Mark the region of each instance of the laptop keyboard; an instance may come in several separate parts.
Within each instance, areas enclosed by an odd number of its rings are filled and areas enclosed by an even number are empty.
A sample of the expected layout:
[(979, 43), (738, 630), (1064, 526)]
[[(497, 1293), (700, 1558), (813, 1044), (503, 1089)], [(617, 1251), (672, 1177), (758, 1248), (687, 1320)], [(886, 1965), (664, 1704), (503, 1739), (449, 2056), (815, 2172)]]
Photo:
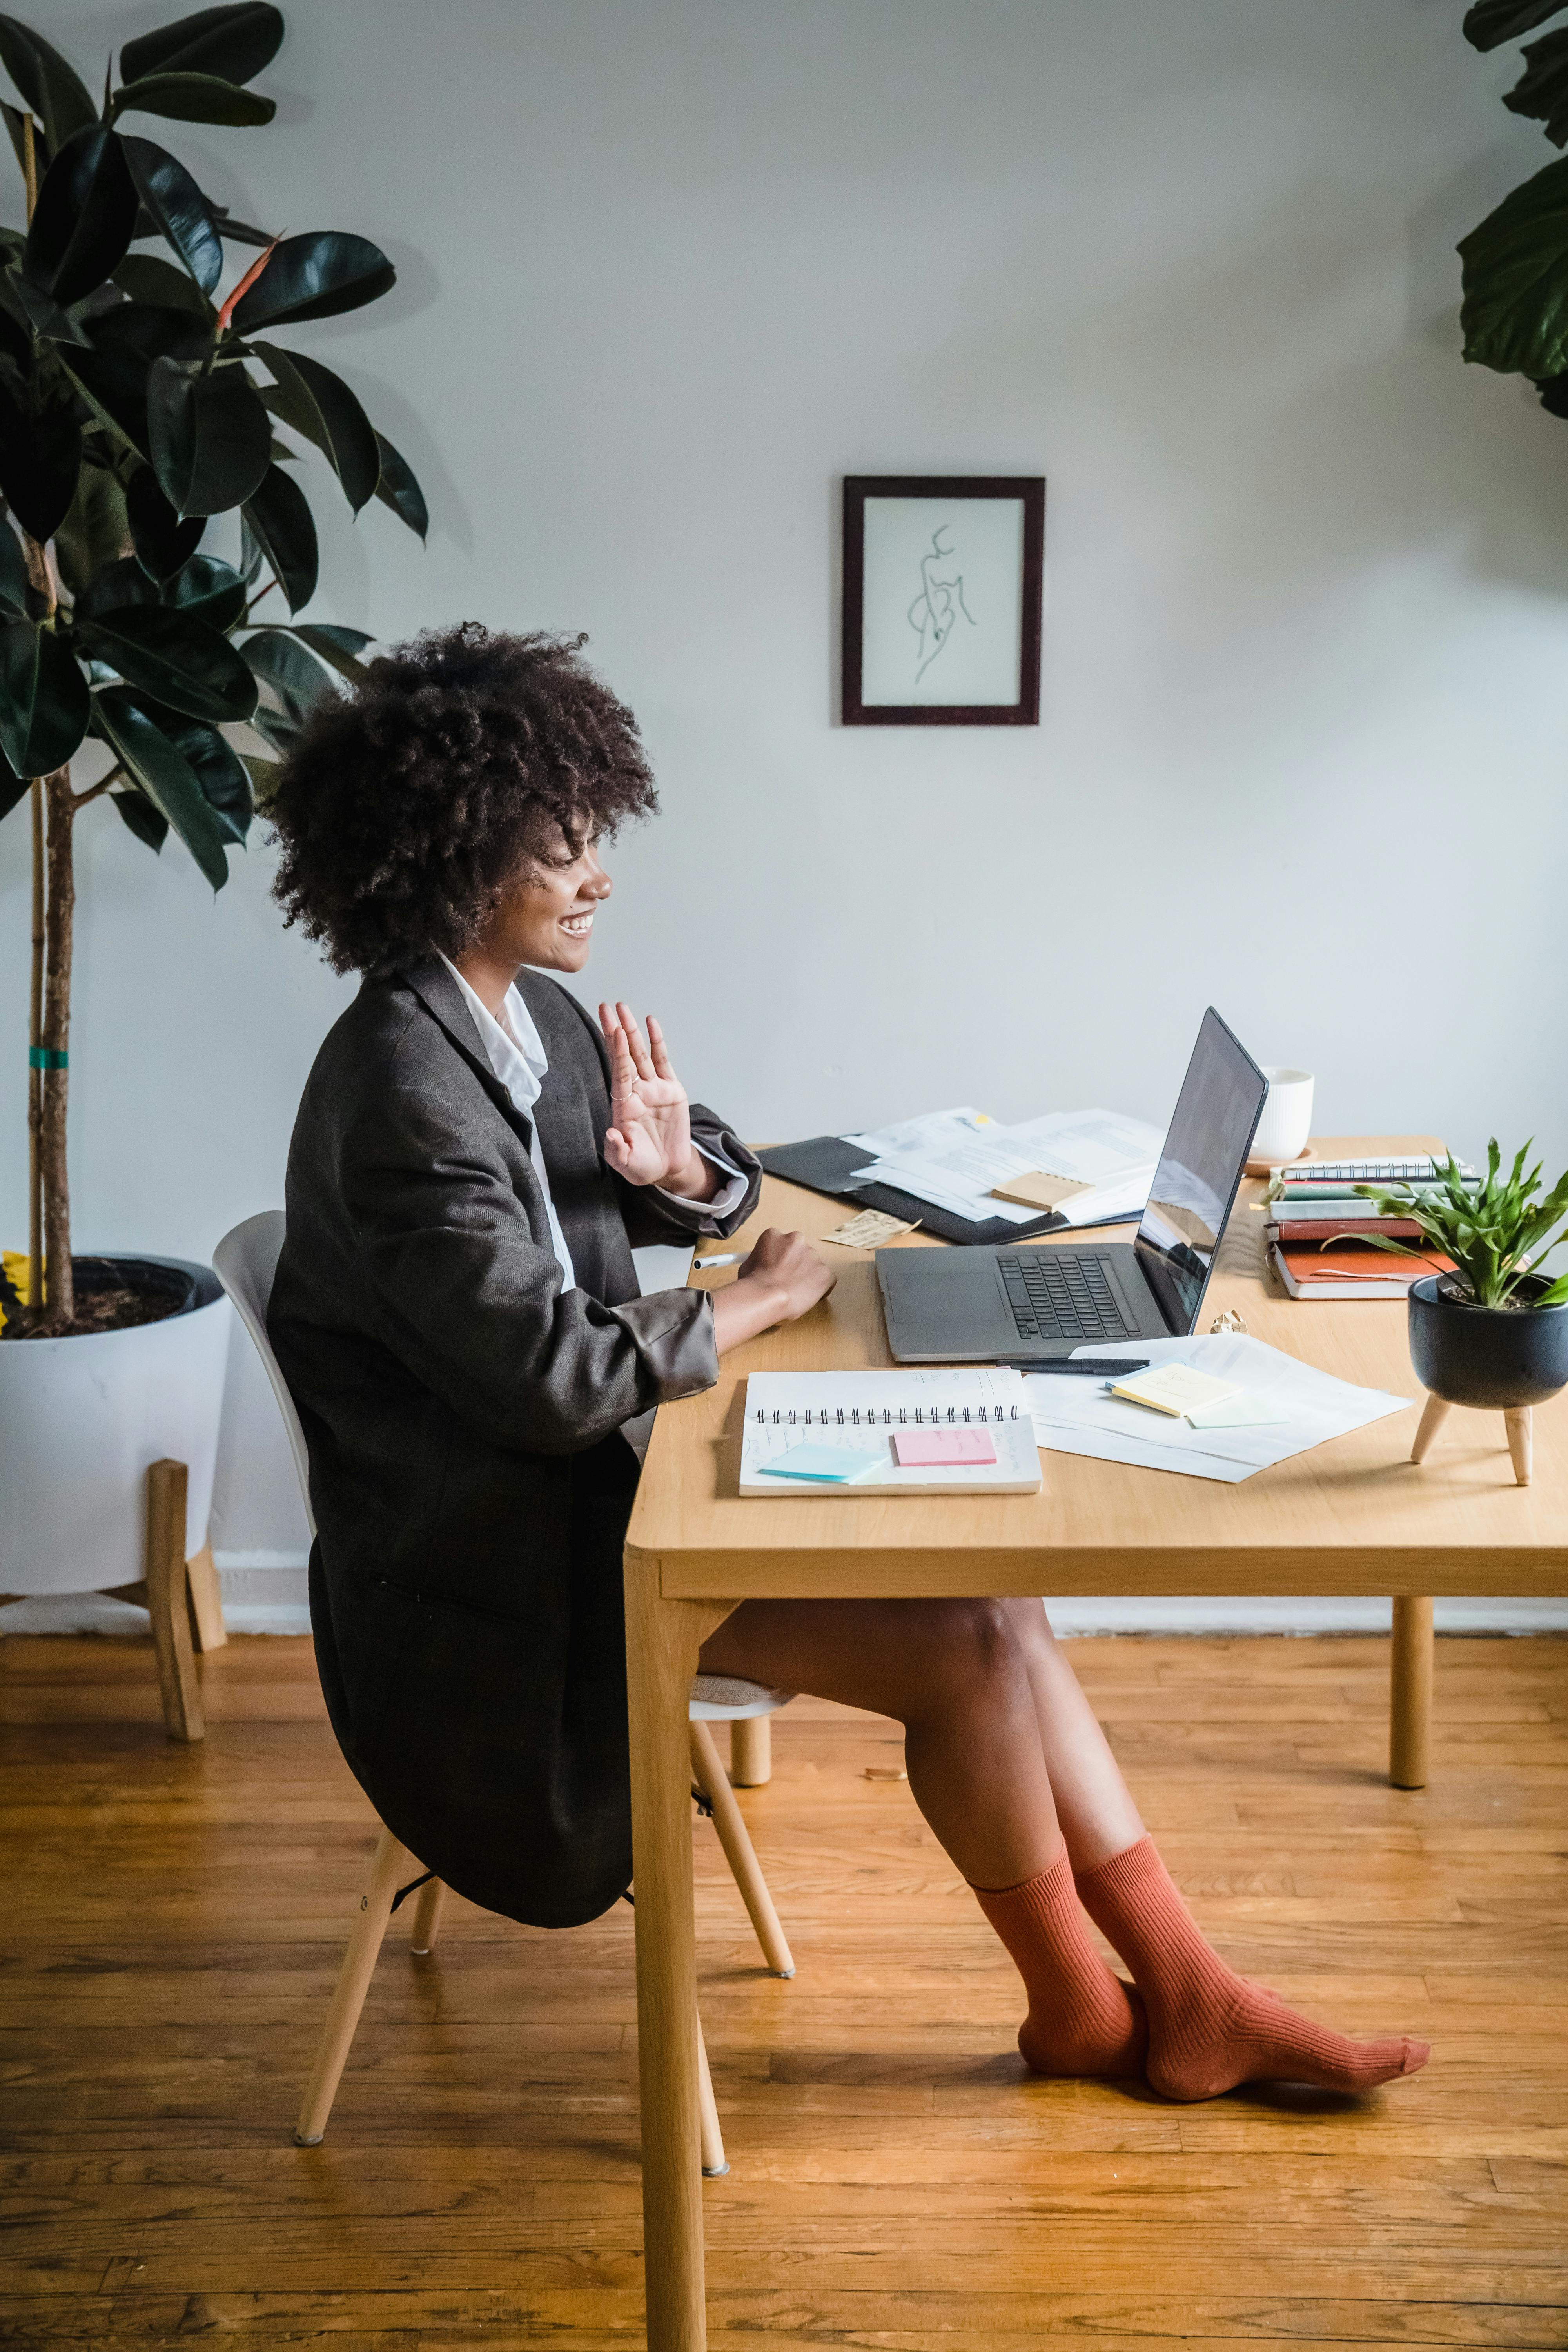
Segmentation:
[(1053, 1249), (1034, 1254), (1011, 1249), (997, 1258), (1019, 1336), (1030, 1339), (1052, 1339), (1059, 1338), (1115, 1339), (1138, 1337), (1136, 1326), (1125, 1318), (1108, 1278), (1104, 1257)]

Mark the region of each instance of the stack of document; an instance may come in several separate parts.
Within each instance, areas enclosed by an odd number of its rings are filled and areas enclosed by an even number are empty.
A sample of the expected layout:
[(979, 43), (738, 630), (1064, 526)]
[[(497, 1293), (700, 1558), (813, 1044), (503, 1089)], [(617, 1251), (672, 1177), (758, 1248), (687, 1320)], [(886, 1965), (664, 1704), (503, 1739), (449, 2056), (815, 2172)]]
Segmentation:
[(1142, 1213), (1163, 1140), (1160, 1130), (1141, 1121), (1103, 1109), (1052, 1114), (1013, 1127), (1003, 1126), (969, 1106), (930, 1114), (843, 1139), (867, 1151), (868, 1165), (856, 1171), (853, 1181), (893, 1187), (975, 1223), (999, 1219), (1020, 1225), (1038, 1222), (1041, 1208), (995, 1198), (993, 1187), (1042, 1172), (1084, 1187), (1062, 1202), (1060, 1212), (1069, 1225), (1079, 1226)]
[(1408, 1407), (1410, 1399), (1347, 1384), (1247, 1335), (1217, 1334), (1205, 1337), (1093, 1345), (1076, 1353), (1148, 1360), (1151, 1366), (1181, 1364), (1232, 1388), (1229, 1395), (1188, 1415), (1151, 1409), (1111, 1394), (1110, 1386), (1083, 1376), (1029, 1375), (1024, 1379), (1039, 1447), (1236, 1484), (1268, 1466)]

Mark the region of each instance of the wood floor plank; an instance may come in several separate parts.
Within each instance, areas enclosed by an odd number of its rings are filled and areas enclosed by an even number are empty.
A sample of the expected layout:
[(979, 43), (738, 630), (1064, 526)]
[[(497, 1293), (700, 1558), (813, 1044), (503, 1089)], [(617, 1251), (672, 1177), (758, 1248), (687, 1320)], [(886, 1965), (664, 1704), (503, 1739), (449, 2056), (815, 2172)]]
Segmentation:
[[(1012, 2046), (1021, 2002), (1012, 1969), (900, 1784), (863, 1777), (901, 1754), (899, 1727), (826, 1702), (798, 1702), (775, 1725), (773, 1780), (741, 1798), (800, 1966), (793, 1983), (767, 1979), (710, 1828), (696, 1826), (700, 1992), (732, 2172), (706, 2189), (714, 2352), (840, 2343), (899, 2352), (1016, 2352), (1079, 2337), (1102, 2351), (1318, 2345), (1546, 2349), (1568, 2340), (1568, 1641), (1441, 1642), (1434, 1780), (1422, 1792), (1387, 1788), (1384, 1643), (1224, 1639), (1080, 1641), (1073, 1656), (1194, 1913), (1231, 1959), (1345, 2030), (1415, 2030), (1436, 2044), (1426, 2074), (1360, 2103), (1272, 2085), (1178, 2109), (1140, 2087), (1034, 2081)], [(201, 2337), (345, 2352), (636, 2347), (643, 2323), (632, 1921), (624, 1906), (570, 1936), (521, 1929), (454, 1900), (436, 1954), (416, 1962), (395, 1922), (322, 2147), (291, 2146), (292, 2113), (374, 1839), (374, 1821), (329, 1737), (308, 1643), (237, 1638), (202, 1663), (208, 1741), (182, 1752), (163, 1737), (148, 1643), (10, 1636), (0, 1642), (0, 1823), (11, 1895), (0, 1970), (0, 2346), (10, 2352), (144, 2352)]]

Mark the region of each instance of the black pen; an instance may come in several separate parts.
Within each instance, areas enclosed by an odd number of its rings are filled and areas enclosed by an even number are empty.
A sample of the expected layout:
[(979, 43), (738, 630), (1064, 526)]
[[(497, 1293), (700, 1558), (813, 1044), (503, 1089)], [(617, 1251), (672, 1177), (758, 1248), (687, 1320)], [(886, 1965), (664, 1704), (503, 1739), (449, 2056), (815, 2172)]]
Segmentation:
[(1123, 1377), (1149, 1368), (1150, 1360), (1081, 1357), (1077, 1359), (998, 1360), (999, 1369), (1018, 1369), (1024, 1372), (1052, 1374), (1069, 1374), (1105, 1378)]

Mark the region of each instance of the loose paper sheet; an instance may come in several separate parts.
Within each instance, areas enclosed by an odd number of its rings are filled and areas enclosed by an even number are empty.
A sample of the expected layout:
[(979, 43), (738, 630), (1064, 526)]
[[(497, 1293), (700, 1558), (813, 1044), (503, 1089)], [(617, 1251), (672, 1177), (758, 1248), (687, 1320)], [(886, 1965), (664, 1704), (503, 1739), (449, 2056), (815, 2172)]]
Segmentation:
[(1244, 1476), (1408, 1407), (1410, 1399), (1345, 1383), (1247, 1335), (1233, 1334), (1093, 1345), (1074, 1353), (1148, 1358), (1151, 1363), (1183, 1361), (1221, 1380), (1230, 1379), (1284, 1418), (1247, 1425), (1194, 1428), (1187, 1421), (1169, 1418), (1117, 1400), (1097, 1382), (1075, 1377), (1026, 1376), (1026, 1387), (1041, 1446), (1228, 1481)]
[(847, 1247), (872, 1249), (882, 1247), (900, 1235), (917, 1229), (920, 1220), (903, 1221), (876, 1209), (867, 1209), (823, 1237), (826, 1242)]

